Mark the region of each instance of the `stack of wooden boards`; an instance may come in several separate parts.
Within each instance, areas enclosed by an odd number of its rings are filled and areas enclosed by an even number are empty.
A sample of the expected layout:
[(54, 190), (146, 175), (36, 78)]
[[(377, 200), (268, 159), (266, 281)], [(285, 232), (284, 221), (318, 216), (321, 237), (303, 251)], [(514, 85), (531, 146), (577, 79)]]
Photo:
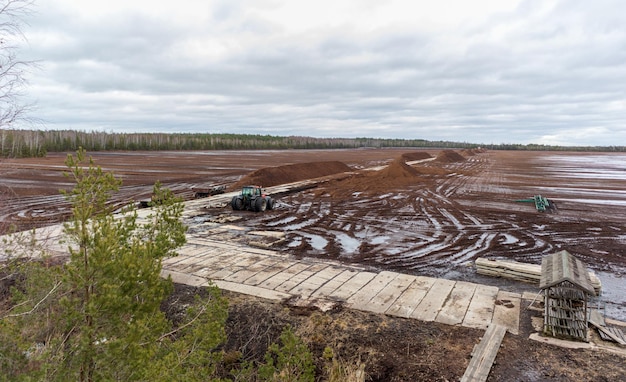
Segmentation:
[(626, 346), (626, 337), (620, 328), (613, 327), (607, 326), (604, 318), (598, 310), (592, 309), (590, 315), (588, 322), (597, 328), (598, 332), (600, 336), (603, 340), (608, 341), (615, 342), (623, 346)]
[[(477, 273), (497, 277), (501, 277), (526, 282), (539, 284), (541, 277), (541, 265), (537, 264), (530, 264), (513, 261), (496, 260), (492, 260), (484, 258), (478, 258), (475, 262)], [(601, 280), (590, 270), (589, 275), (591, 283), (597, 295), (599, 295), (601, 288)]]

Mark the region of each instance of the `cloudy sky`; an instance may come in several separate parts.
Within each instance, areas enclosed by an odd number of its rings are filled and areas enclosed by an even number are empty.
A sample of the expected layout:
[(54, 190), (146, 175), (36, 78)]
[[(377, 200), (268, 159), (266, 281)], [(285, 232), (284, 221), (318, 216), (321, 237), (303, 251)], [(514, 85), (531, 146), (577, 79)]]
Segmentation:
[(38, 104), (33, 116), (42, 120), (44, 129), (73, 129), (115, 132), (222, 132), (325, 137), (366, 137), (464, 141), (475, 143), (534, 143), (568, 145), (626, 145), (626, 13), (620, 0), (428, 0), (385, 1), (379, 0), (220, 0), (178, 0), (174, 1), (112, 0), (95, 2), (82, 0), (36, 0), (35, 14), (29, 16), (24, 30), (28, 41), (19, 54), (40, 61), (40, 69), (29, 75), (28, 96)]

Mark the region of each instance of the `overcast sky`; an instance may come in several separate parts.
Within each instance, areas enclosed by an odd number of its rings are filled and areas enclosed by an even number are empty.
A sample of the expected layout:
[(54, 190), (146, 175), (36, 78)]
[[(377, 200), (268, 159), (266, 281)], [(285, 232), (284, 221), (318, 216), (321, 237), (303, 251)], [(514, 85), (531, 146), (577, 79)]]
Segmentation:
[(72, 129), (117, 132), (182, 132), (239, 133), (325, 137), (364, 137), (445, 140), (479, 143), (534, 143), (568, 145), (626, 145), (626, 13), (620, 0), (472, 0), (387, 1), (377, 0), (283, 0), (182, 0), (168, 1), (118, 0), (98, 1), (72, 0), (36, 0), (35, 14), (28, 17), (25, 32), (28, 41), (21, 54), (40, 61), (40, 69), (29, 75), (28, 95), (38, 103), (33, 116), (43, 120), (44, 129)]

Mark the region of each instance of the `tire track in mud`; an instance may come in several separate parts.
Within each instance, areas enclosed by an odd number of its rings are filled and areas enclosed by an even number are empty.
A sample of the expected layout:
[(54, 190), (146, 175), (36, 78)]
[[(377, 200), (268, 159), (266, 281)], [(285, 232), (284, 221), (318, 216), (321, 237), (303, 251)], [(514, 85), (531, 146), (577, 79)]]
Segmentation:
[(466, 174), (479, 174), (490, 167), (488, 159), (477, 159), (448, 166), (449, 175), (426, 187), (422, 185), (381, 195), (366, 196), (358, 193), (343, 199), (335, 199), (316, 196), (322, 194), (310, 192), (285, 196), (281, 201), (284, 207), (258, 218), (258, 224), (285, 231), (287, 235), (287, 248), (297, 255), (340, 259), (348, 262), (363, 263), (387, 269), (420, 271), (447, 268), (463, 267), (480, 256), (499, 257), (535, 262), (544, 254), (554, 251), (556, 247), (548, 241), (541, 226), (530, 223), (520, 225), (517, 218), (506, 214), (485, 214), (483, 210), (477, 212), (457, 202), (457, 198), (475, 194), (477, 190), (493, 187), (489, 182), (500, 183), (501, 179), (494, 178), (492, 174), (487, 174), (487, 181), (481, 176), (471, 176)]
[[(0, 210), (0, 224), (5, 225), (7, 229), (12, 226), (18, 231), (31, 229), (57, 223), (66, 220), (71, 214), (71, 206), (63, 194), (59, 193), (54, 195), (42, 195), (14, 198), (9, 199), (1, 202), (4, 204)], [(152, 186), (145, 186), (124, 186), (120, 188), (119, 192), (113, 194), (110, 201), (110, 205), (117, 209), (132, 203), (138, 202), (141, 200), (149, 199), (152, 194)], [(165, 186), (177, 195), (186, 200), (190, 199), (193, 193), (191, 191), (191, 185), (187, 183), (164, 184)]]

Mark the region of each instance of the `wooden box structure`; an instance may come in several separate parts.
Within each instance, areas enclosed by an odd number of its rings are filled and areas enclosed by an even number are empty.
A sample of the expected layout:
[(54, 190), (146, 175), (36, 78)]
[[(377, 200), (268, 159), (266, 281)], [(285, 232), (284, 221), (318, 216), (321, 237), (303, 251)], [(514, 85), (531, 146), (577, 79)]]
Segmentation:
[(540, 286), (544, 294), (545, 304), (543, 333), (547, 335), (561, 338), (587, 341), (587, 322), (588, 296), (595, 296), (595, 291), (592, 285), (586, 266), (567, 251), (562, 251), (545, 256), (542, 260)]

